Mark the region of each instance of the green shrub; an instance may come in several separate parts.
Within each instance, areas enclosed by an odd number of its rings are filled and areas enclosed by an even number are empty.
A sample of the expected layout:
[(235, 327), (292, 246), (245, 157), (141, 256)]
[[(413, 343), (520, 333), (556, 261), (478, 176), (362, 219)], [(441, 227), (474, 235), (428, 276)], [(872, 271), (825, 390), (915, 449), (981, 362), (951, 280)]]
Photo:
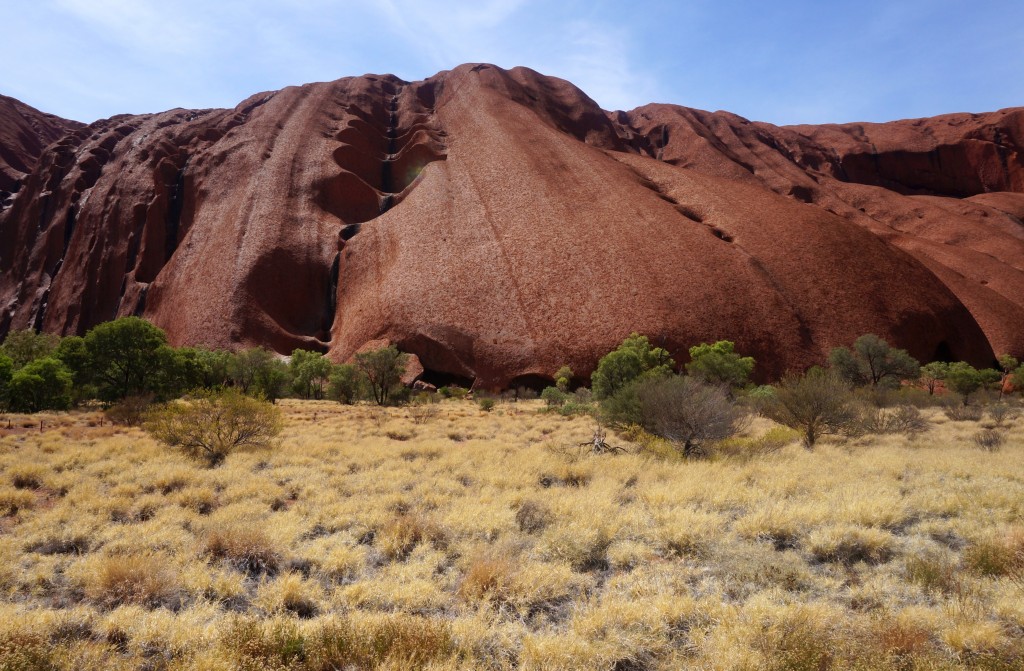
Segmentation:
[(893, 348), (884, 340), (873, 334), (867, 334), (860, 337), (854, 342), (852, 351), (842, 347), (833, 349), (830, 355), (830, 361), (833, 368), (843, 379), (856, 386), (887, 387), (896, 388), (902, 379), (917, 379), (920, 375), (920, 364), (904, 350)]
[(667, 439), (685, 456), (708, 455), (708, 443), (729, 437), (739, 429), (744, 415), (730, 400), (722, 387), (709, 385), (691, 377), (669, 376), (636, 379), (601, 405), (605, 420), (620, 426), (638, 425), (651, 434)]
[(468, 393), (468, 389), (455, 385), (448, 385), (440, 388), (437, 392), (447, 399), (453, 399), (460, 400), (465, 398)]
[(804, 375), (787, 375), (776, 388), (771, 402), (766, 405), (766, 414), (776, 421), (801, 432), (805, 447), (811, 449), (822, 435), (841, 433), (856, 419), (851, 404), (851, 394), (848, 386), (835, 373), (814, 367)]
[(690, 348), (689, 353), (691, 360), (685, 367), (688, 374), (710, 384), (724, 385), (730, 388), (740, 388), (746, 385), (756, 363), (752, 357), (743, 357), (736, 353), (734, 342), (723, 340), (712, 344), (703, 343)]
[(495, 399), (489, 397), (485, 397), (478, 400), (478, 404), (481, 410), (488, 412), (492, 411), (495, 406)]
[(190, 457), (204, 459), (211, 466), (221, 463), (227, 455), (239, 447), (248, 446), (257, 447), (267, 445), (282, 430), (281, 410), (264, 400), (245, 396), (234, 389), (217, 391), (205, 390), (195, 392), (190, 399), (168, 403), (156, 408), (148, 415), (145, 428), (156, 439), (172, 447), (178, 448)]
[(600, 359), (597, 368), (592, 375), (592, 387), (595, 397), (599, 399), (609, 398), (631, 382), (643, 376), (653, 377), (671, 374), (676, 364), (665, 349), (652, 347), (647, 337), (633, 333), (617, 348)]
[(1000, 381), (1002, 377), (998, 370), (990, 369), (977, 369), (965, 362), (957, 362), (949, 364), (945, 379), (946, 384), (949, 389), (961, 395), (964, 406), (968, 404), (970, 395), (987, 386)]
[(32, 361), (13, 374), (8, 387), (9, 407), (16, 412), (37, 412), (43, 410), (65, 410), (71, 407), (73, 376), (59, 360), (51, 357), (47, 357)]
[(555, 387), (562, 392), (568, 392), (574, 375), (573, 370), (567, 365), (563, 365), (555, 374)]
[(548, 407), (561, 407), (571, 396), (557, 387), (546, 387), (541, 393), (541, 399), (545, 402)]

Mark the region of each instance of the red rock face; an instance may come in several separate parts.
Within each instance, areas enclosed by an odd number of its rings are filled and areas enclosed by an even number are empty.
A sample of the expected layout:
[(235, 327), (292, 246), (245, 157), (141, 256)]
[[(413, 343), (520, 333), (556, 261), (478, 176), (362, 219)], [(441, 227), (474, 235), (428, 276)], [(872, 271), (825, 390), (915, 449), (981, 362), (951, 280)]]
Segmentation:
[(70, 130), (78, 128), (83, 124), (43, 113), (15, 99), (0, 95), (0, 210), (9, 206), (14, 195), (20, 188), (22, 180), (31, 172), (44, 148)]
[(525, 70), (466, 65), (418, 83), (371, 75), (256, 95), (232, 110), (172, 111), (157, 115), (123, 116), (68, 130), (42, 153), (0, 214), (0, 331), (29, 325), (74, 334), (118, 315), (141, 314), (167, 330), (172, 342), (228, 347), (263, 344), (285, 353), (299, 346), (328, 352), (341, 361), (370, 341), (391, 342), (419, 357), (427, 382), (472, 381), (487, 387), (543, 382), (565, 363), (582, 375), (631, 331), (643, 332), (683, 360), (690, 344), (726, 338), (757, 358), (762, 379), (824, 360), (829, 349), (872, 331), (924, 359), (955, 358), (988, 365), (995, 351), (1024, 354), (1024, 110), (859, 126), (778, 127), (681, 107), (657, 105), (608, 114), (570, 83)]

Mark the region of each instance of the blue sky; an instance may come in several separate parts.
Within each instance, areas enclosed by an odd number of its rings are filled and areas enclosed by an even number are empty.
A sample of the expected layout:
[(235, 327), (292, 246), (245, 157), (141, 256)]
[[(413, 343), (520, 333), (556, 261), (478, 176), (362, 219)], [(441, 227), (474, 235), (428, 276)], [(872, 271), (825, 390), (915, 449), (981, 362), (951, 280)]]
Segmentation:
[(725, 109), (749, 118), (781, 124), (885, 120), (1024, 105), (1024, 0), (920, 0), (860, 1), (640, 0), (636, 2), (509, 0), (46, 0), (3, 0), (0, 11), (3, 39), (0, 43), (0, 91), (46, 111), (87, 122), (119, 113), (155, 112), (177, 107), (231, 107), (255, 92), (352, 75), (389, 72), (412, 81), (465, 62), (490, 62), (505, 67), (522, 65), (573, 81), (606, 109), (629, 109), (650, 102), (668, 102), (710, 110)]

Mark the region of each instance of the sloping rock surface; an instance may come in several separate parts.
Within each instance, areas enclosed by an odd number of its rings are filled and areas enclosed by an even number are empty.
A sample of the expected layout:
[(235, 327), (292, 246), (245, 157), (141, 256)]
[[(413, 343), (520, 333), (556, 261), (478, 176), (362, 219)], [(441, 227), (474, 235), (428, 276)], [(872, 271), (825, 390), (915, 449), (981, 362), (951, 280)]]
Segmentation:
[[(692, 343), (727, 338), (757, 358), (762, 379), (824, 360), (829, 349), (872, 331), (922, 358), (964, 359), (988, 365), (996, 352), (1024, 353), (1024, 109), (880, 124), (776, 127), (725, 113), (654, 104), (629, 112), (605, 112), (573, 84), (520, 68), (506, 71), (484, 64), (463, 66), (417, 83), (370, 75), (258, 94), (231, 110), (178, 110), (58, 128), (31, 164), (19, 164), (19, 189), (0, 207), (0, 332), (31, 325), (59, 333), (78, 333), (119, 315), (141, 314), (167, 330), (172, 342), (228, 347), (263, 344), (286, 354), (296, 347), (318, 349), (341, 361), (371, 341), (391, 342), (419, 357), (428, 383), (543, 384), (564, 363), (582, 375), (632, 330), (644, 333), (682, 359)], [(0, 106), (0, 128), (11, 126), (9, 107)]]

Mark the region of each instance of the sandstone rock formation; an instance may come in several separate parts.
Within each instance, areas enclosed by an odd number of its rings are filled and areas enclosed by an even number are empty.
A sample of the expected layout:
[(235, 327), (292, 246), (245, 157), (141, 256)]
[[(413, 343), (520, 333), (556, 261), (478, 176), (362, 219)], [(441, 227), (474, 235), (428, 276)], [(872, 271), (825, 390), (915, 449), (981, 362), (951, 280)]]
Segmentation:
[(951, 357), (988, 365), (996, 352), (1024, 353), (1024, 109), (883, 124), (777, 127), (726, 114), (660, 104), (608, 114), (572, 84), (521, 68), (466, 65), (417, 83), (370, 75), (255, 95), (232, 110), (179, 110), (59, 127), (60, 136), (17, 174), (20, 190), (0, 207), (0, 331), (28, 326), (75, 334), (118, 315), (141, 314), (166, 329), (172, 342), (228, 347), (263, 344), (285, 353), (296, 347), (319, 349), (342, 361), (370, 341), (391, 342), (418, 356), (430, 384), (457, 381), (490, 387), (544, 382), (564, 363), (584, 375), (630, 331), (641, 331), (685, 360), (686, 347), (726, 337), (757, 358), (762, 379), (823, 360), (831, 348), (873, 331), (926, 360)]

